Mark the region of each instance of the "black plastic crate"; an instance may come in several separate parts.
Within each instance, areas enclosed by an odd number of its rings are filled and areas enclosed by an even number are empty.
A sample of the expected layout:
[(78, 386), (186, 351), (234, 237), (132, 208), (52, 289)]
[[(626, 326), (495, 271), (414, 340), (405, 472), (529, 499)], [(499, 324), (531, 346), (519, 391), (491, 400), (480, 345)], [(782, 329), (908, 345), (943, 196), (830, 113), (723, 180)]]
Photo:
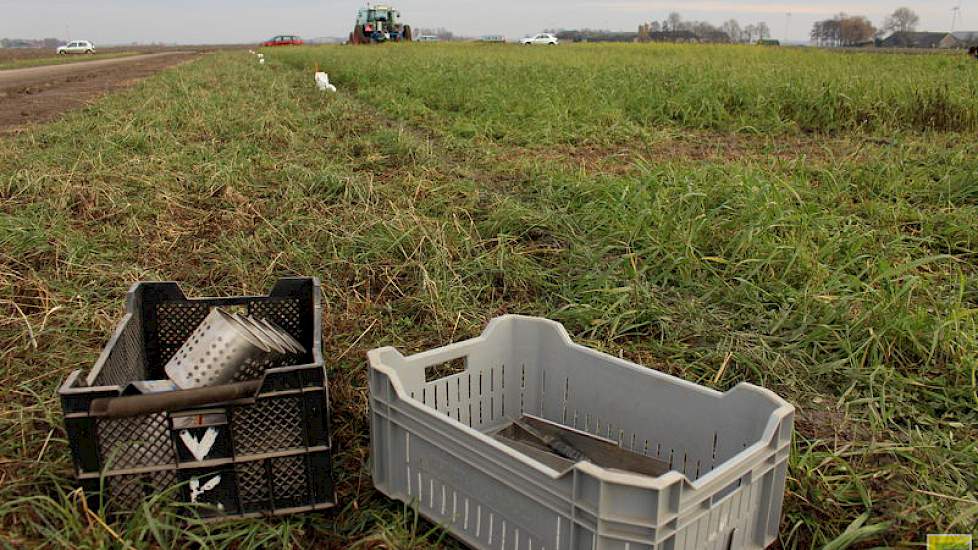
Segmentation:
[[(268, 296), (188, 299), (175, 282), (136, 283), (127, 294), (126, 313), (92, 370), (83, 378), (81, 370), (70, 373), (59, 391), (77, 478), (94, 505), (101, 493), (112, 513), (130, 512), (146, 497), (178, 484), (177, 498), (183, 502), (213, 505), (201, 508), (201, 514), (221, 517), (281, 514), (329, 508), (336, 502), (331, 467), (328, 386), (322, 353), (320, 286), (316, 278), (286, 278), (279, 280)], [(223, 307), (275, 322), (302, 343), (308, 352), (301, 365), (266, 370), (256, 397), (182, 410), (174, 410), (124, 418), (103, 418), (90, 413), (93, 400), (139, 393), (130, 384), (135, 381), (165, 379), (164, 366), (213, 307)]]

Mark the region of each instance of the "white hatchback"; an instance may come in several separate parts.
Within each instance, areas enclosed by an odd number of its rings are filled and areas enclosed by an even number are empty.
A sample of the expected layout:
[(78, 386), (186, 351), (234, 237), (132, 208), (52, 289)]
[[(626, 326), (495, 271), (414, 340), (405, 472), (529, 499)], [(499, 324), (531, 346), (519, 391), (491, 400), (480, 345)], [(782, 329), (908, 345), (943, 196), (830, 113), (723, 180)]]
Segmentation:
[(57, 48), (57, 52), (59, 55), (78, 54), (95, 54), (95, 47), (93, 43), (89, 41), (80, 41), (72, 41), (64, 45)]
[(541, 33), (534, 36), (521, 39), (520, 43), (524, 45), (557, 45), (558, 41), (557, 37), (549, 33)]

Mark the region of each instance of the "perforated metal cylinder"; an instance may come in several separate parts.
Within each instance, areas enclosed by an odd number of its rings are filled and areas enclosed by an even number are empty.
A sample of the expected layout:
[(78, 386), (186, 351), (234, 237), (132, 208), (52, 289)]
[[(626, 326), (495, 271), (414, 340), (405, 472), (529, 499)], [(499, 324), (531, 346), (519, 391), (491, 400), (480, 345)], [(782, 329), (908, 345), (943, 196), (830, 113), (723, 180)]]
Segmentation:
[(261, 319), (257, 321), (262, 324), (270, 330), (279, 335), (286, 343), (292, 347), (293, 351), (297, 354), (302, 355), (306, 353), (306, 351), (303, 345), (284, 329), (278, 325), (266, 319)]
[(280, 334), (276, 331), (270, 330), (263, 324), (251, 317), (236, 315), (235, 319), (270, 347), (272, 351), (267, 358), (268, 360), (264, 368), (275, 368), (290, 365), (295, 363), (299, 356), (294, 350), (292, 345)]
[(229, 314), (219, 309), (213, 309), (165, 366), (166, 375), (182, 389), (191, 389), (228, 383), (238, 380), (241, 373), (246, 372), (260, 371), (267, 362), (273, 351), (272, 347), (249, 331)]

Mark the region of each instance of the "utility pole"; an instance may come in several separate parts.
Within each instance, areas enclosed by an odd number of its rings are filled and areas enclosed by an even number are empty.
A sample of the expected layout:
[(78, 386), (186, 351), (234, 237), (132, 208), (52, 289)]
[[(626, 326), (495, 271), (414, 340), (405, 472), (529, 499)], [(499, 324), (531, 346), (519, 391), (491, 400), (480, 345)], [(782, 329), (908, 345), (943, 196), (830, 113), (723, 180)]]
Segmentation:
[(961, 8), (960, 0), (959, 1), (958, 5), (952, 9), (953, 14), (952, 19), (951, 30), (952, 34), (956, 29), (957, 20), (959, 16)]
[(784, 36), (784, 42), (786, 46), (789, 39), (789, 34), (790, 22), (792, 14), (790, 11), (786, 13), (785, 31)]

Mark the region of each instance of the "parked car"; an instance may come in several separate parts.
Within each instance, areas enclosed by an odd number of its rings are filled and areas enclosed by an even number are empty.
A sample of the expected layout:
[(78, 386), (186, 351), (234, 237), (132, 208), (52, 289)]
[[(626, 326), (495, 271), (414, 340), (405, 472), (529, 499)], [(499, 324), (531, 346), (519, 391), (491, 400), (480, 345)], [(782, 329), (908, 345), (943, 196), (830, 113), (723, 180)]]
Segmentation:
[(419, 36), (414, 40), (421, 42), (436, 42), (440, 39), (435, 35), (430, 35), (424, 34)]
[(559, 42), (555, 35), (548, 33), (541, 33), (534, 36), (521, 39), (520, 43), (524, 45), (557, 45)]
[(282, 46), (303, 45), (304, 41), (300, 37), (293, 35), (278, 35), (262, 43), (264, 47)]
[(78, 40), (76, 41), (72, 41), (64, 45), (57, 48), (57, 54), (61, 55), (76, 54), (94, 54), (96, 50), (94, 45), (91, 41)]

